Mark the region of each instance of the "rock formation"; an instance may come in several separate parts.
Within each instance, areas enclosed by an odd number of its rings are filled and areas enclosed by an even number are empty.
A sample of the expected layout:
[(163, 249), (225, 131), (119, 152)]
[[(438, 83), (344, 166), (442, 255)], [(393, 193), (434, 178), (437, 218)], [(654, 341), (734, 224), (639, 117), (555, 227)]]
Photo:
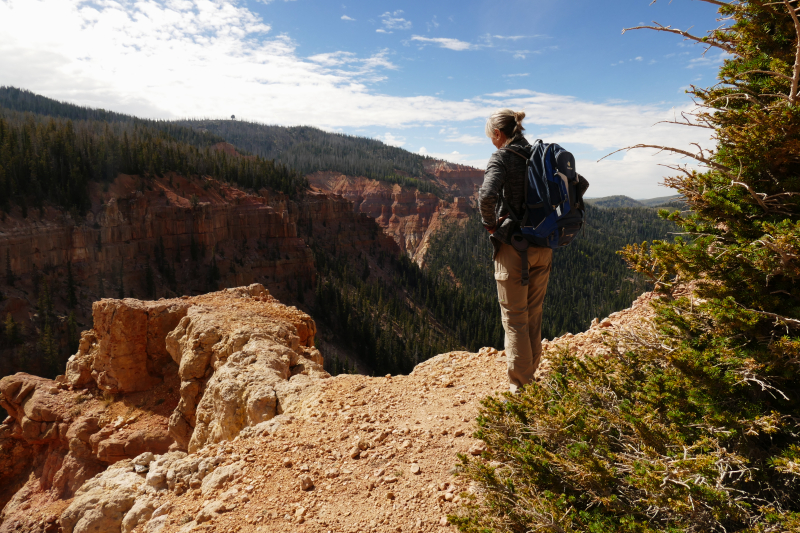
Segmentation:
[[(0, 403), (11, 415), (0, 427), (1, 532), (18, 531), (160, 533), (199, 531), (440, 531), (462, 500), (475, 489), (452, 475), (457, 453), (480, 455), (484, 444), (470, 437), (480, 398), (506, 389), (504, 353), (486, 347), (478, 353), (445, 353), (418, 365), (410, 375), (378, 377), (343, 375), (331, 378), (321, 368), (321, 356), (314, 346), (315, 324), (307, 315), (277, 302), (260, 284), (198, 296), (156, 301), (102, 300), (94, 306), (95, 328), (83, 334), (79, 351), (70, 360), (66, 374), (54, 381), (21, 374), (0, 379)], [(606, 333), (633, 327), (651, 314), (645, 294), (629, 309), (595, 321), (589, 331), (546, 342), (545, 350), (569, 350), (577, 356), (607, 352)], [(547, 352), (540, 375), (547, 379)]]
[[(127, 471), (108, 470), (102, 479), (83, 484), (112, 464), (170, 452), (194, 451), (209, 444), (235, 438), (242, 429), (268, 421), (292, 406), (311, 383), (329, 376), (322, 368), (322, 356), (314, 346), (315, 324), (307, 314), (279, 303), (259, 284), (199, 296), (146, 302), (130, 299), (97, 301), (93, 308), (94, 328), (82, 334), (79, 351), (68, 361), (66, 373), (53, 381), (21, 373), (0, 379), (0, 405), (10, 414), (0, 427), (0, 477), (5, 480), (0, 502), (5, 507), (0, 518), (0, 531), (34, 531), (40, 524), (29, 519), (30, 508), (47, 513), (42, 528), (85, 531), (109, 531), (109, 523), (119, 525), (135, 499), (138, 476)], [(116, 503), (90, 515), (81, 512), (70, 522), (75, 505), (87, 505), (111, 494)], [(75, 500), (59, 523), (46, 519), (59, 515), (72, 496)]]

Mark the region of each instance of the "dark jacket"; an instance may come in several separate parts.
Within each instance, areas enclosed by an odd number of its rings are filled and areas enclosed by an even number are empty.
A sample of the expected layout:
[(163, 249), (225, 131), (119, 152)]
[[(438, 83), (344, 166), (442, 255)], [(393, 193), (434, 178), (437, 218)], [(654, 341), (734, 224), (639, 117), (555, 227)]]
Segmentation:
[[(487, 227), (494, 228), (499, 219), (508, 214), (508, 206), (512, 207), (518, 216), (522, 214), (524, 199), (524, 190), (527, 171), (526, 160), (511, 151), (517, 152), (526, 157), (531, 155), (531, 144), (521, 135), (517, 135), (511, 140), (506, 149), (501, 148), (493, 153), (487, 165), (482, 186), (479, 191), (478, 202), (483, 224)], [(517, 224), (509, 217), (504, 220), (491, 237), (496, 253), (500, 243), (510, 244), (510, 236), (517, 228)]]

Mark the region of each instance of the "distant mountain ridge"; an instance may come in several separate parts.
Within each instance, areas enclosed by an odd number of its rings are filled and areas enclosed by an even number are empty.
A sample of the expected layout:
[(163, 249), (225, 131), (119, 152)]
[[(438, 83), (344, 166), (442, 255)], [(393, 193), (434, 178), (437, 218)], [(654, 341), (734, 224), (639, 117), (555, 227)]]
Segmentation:
[(675, 207), (683, 202), (682, 195), (674, 195), (645, 199), (634, 199), (624, 195), (614, 195), (610, 196), (597, 198), (589, 198), (585, 199), (586, 203), (590, 204), (596, 207), (605, 208), (634, 207)]

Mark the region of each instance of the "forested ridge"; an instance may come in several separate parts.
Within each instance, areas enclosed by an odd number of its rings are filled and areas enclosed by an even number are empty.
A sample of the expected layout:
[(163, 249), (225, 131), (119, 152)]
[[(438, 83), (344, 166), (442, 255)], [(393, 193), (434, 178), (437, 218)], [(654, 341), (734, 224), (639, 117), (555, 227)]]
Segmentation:
[(399, 175), (423, 179), (425, 157), (374, 139), (328, 132), (310, 126), (285, 127), (234, 120), (199, 120), (181, 120), (176, 123), (203, 132), (210, 132), (245, 150), (269, 159), (275, 159), (305, 174), (321, 170), (337, 171), (352, 176), (363, 176), (373, 179), (381, 180)]
[(259, 157), (241, 157), (207, 146), (202, 148), (179, 140), (165, 129), (133, 121), (106, 122), (95, 120), (74, 120), (0, 110), (0, 208), (8, 210), (11, 202), (18, 203), (25, 210), (28, 205), (39, 207), (46, 201), (68, 210), (75, 209), (81, 214), (90, 207), (89, 182), (112, 182), (120, 173), (156, 176), (172, 170), (186, 176), (210, 176), (251, 189), (267, 187), (295, 196), (307, 187), (307, 183), (301, 175), (285, 166)]

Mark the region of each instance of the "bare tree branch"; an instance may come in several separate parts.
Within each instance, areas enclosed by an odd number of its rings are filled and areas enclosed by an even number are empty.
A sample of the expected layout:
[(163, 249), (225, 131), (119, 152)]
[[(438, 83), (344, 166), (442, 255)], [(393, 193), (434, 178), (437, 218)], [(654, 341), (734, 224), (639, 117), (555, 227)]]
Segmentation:
[(724, 171), (729, 172), (730, 168), (705, 158), (681, 149), (657, 145), (639, 144), (615, 150), (597, 161), (599, 162), (610, 156), (622, 151), (628, 151), (632, 149), (645, 148), (651, 148), (683, 155), (696, 160), (710, 167)]
[(800, 84), (800, 20), (795, 10), (791, 5), (789, 0), (783, 0), (783, 2), (790, 14), (794, 23), (795, 30), (797, 39), (796, 44), (796, 57), (793, 72), (791, 90), (789, 97), (790, 103), (795, 104), (798, 92), (798, 84)]
[(677, 34), (682, 36), (688, 40), (692, 40), (696, 42), (719, 48), (732, 54), (734, 53), (734, 49), (727, 45), (714, 40), (712, 40), (707, 37), (697, 37), (685, 31), (671, 28), (671, 26), (664, 26), (654, 21), (655, 26), (639, 26), (628, 28), (622, 30), (623, 35), (627, 31), (632, 30), (645, 29), (649, 29), (657, 31), (662, 31)]
[(758, 74), (765, 74), (774, 76), (789, 80), (793, 79), (792, 77), (784, 74), (772, 71), (766, 70), (751, 70), (736, 74), (737, 77), (755, 73)]
[(753, 312), (774, 319), (778, 322), (782, 322), (791, 327), (796, 328), (800, 328), (800, 320), (795, 319), (768, 312), (745, 308), (745, 310)]
[(763, 200), (755, 190), (747, 184), (733, 180), (731, 182), (732, 187), (734, 185), (744, 187), (762, 208), (765, 212), (769, 212), (769, 208), (764, 202)]
[(700, 0), (700, 1), (708, 3), (719, 6), (728, 7), (736, 7), (736, 4), (732, 3), (728, 3), (717, 0)]

